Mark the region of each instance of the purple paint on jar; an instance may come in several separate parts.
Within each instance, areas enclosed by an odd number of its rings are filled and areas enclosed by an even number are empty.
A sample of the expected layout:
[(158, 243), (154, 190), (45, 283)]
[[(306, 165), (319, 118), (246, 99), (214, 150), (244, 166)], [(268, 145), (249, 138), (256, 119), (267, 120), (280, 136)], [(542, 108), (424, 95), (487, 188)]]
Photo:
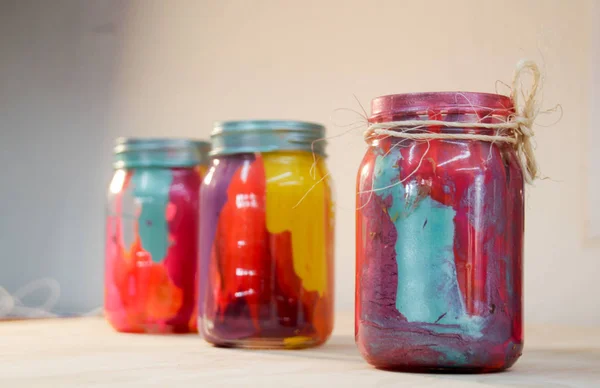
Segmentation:
[[(362, 297), (370, 302), (362, 306), (364, 314), (375, 318), (370, 322), (384, 326), (396, 321), (404, 321), (405, 319), (396, 308), (396, 294), (398, 271), (396, 260), (395, 244), (397, 239), (397, 232), (389, 217), (385, 216), (384, 210), (391, 206), (392, 197), (387, 197), (383, 199), (379, 196), (373, 195), (370, 201), (363, 211), (370, 214), (381, 214), (377, 217), (370, 217), (366, 223), (381, 221), (379, 232), (367, 237), (373, 242), (367, 246), (365, 254), (371, 257), (379, 257), (378, 261), (373, 261), (371, 265), (362, 267)], [(367, 226), (367, 230), (374, 230), (374, 227)]]
[(198, 172), (194, 169), (172, 169), (172, 182), (169, 192), (169, 199), (170, 205), (166, 213), (168, 220), (168, 231), (171, 236), (189, 235), (190, 238), (173, 239), (168, 249), (168, 254), (164, 262), (167, 272), (173, 283), (183, 291), (183, 301), (178, 313), (167, 323), (174, 326), (176, 332), (183, 332), (193, 318), (196, 302), (196, 276), (190, 276), (197, 273), (198, 238), (199, 218), (198, 200), (201, 178)]
[[(206, 287), (208, 280), (209, 266), (211, 255), (211, 251), (218, 224), (219, 216), (223, 207), (227, 201), (227, 190), (231, 180), (235, 173), (247, 162), (255, 161), (254, 154), (236, 154), (238, 155), (222, 156), (217, 160), (213, 160), (212, 165), (205, 178), (200, 191), (200, 208), (205, 209), (200, 221), (199, 256), (200, 263), (199, 280), (199, 317), (202, 318), (204, 309), (203, 301), (205, 300)], [(217, 175), (220, 179), (212, 179)]]

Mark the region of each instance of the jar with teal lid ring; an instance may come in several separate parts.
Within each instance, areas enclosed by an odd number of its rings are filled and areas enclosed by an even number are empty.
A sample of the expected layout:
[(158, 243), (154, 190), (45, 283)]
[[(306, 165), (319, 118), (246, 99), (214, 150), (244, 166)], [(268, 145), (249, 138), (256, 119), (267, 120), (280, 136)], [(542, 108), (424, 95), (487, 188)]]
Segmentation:
[(198, 168), (202, 158), (196, 141), (187, 139), (173, 139), (119, 138), (114, 149), (114, 174), (109, 187), (106, 221), (105, 284), (105, 317), (117, 331), (128, 332), (182, 333), (196, 331), (196, 318), (197, 294), (196, 289), (199, 217), (198, 207), (201, 178)]
[(326, 341), (333, 329), (333, 279), (334, 207), (331, 190), (332, 183), (325, 164), (325, 128), (319, 124), (296, 121), (231, 121), (216, 123), (211, 136), (212, 162), (201, 189), (200, 209), (202, 216), (200, 230), (200, 288), (199, 329), (206, 340), (216, 345), (255, 348), (301, 348), (319, 345)]

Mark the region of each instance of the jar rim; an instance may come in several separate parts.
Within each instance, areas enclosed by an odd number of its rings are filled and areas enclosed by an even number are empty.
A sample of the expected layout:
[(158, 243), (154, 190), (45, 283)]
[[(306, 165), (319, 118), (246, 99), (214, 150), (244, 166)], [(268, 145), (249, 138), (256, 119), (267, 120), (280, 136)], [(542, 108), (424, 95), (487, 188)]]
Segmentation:
[(323, 125), (313, 122), (289, 120), (235, 120), (231, 121), (218, 121), (214, 123), (213, 130), (211, 134), (211, 138), (224, 133), (254, 131), (272, 131), (276, 130), (299, 131), (315, 131), (319, 132), (325, 129)]
[(304, 121), (284, 120), (242, 120), (238, 121), (223, 121), (215, 123), (211, 134), (212, 148), (210, 155), (212, 156), (259, 152), (294, 151), (294, 150), (312, 152), (325, 156), (325, 127), (317, 123)]
[(154, 150), (168, 148), (177, 148), (184, 149), (192, 147), (202, 148), (207, 145), (210, 146), (210, 143), (205, 141), (185, 138), (155, 137), (118, 137), (115, 141), (114, 153), (116, 154), (125, 152)]
[(117, 169), (124, 168), (153, 167), (188, 167), (208, 163), (208, 152), (210, 149), (210, 143), (200, 140), (183, 138), (125, 137), (118, 137), (115, 142), (113, 167)]
[(371, 102), (371, 115), (368, 122), (375, 122), (380, 121), (386, 117), (399, 114), (426, 114), (433, 111), (440, 112), (438, 111), (453, 113), (494, 115), (507, 116), (514, 112), (513, 103), (510, 97), (503, 95), (490, 93), (470, 92), (429, 92), (398, 94), (386, 95), (374, 98)]

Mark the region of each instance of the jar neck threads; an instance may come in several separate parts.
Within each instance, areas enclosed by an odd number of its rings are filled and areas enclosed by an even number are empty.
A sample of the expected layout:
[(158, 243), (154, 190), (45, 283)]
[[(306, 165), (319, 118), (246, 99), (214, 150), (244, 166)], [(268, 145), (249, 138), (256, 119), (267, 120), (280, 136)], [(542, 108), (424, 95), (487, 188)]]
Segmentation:
[(201, 152), (199, 149), (202, 145), (198, 142), (187, 139), (149, 138), (118, 138), (114, 150), (114, 161), (113, 165), (115, 169), (128, 168), (155, 167), (156, 168), (192, 167), (199, 165), (203, 159)]
[(259, 120), (257, 121), (238, 121), (216, 122), (211, 136), (212, 146), (211, 156), (261, 152), (291, 151), (296, 150), (300, 151), (313, 152), (324, 157), (326, 142), (324, 138), (325, 132), (324, 126), (315, 123), (296, 121), (279, 121)]

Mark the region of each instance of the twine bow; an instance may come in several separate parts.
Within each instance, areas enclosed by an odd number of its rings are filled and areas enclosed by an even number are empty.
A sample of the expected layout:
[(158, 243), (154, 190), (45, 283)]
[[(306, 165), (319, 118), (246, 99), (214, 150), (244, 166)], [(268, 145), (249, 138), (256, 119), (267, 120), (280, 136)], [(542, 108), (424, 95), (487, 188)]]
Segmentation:
[[(511, 97), (516, 114), (512, 118), (513, 122), (518, 124), (513, 130), (514, 135), (516, 142), (515, 146), (525, 181), (530, 184), (539, 177), (539, 173), (532, 140), (534, 133), (532, 128), (539, 111), (537, 94), (541, 77), (539, 69), (536, 63), (532, 61), (522, 60), (517, 65), (513, 80)], [(521, 77), (527, 72), (531, 72), (533, 79), (532, 85), (527, 96), (523, 96)], [(520, 104), (520, 97), (524, 98), (523, 104)]]
[[(416, 140), (453, 139), (511, 143), (515, 149), (525, 181), (530, 184), (539, 176), (539, 169), (536, 161), (532, 139), (534, 135), (533, 124), (539, 112), (538, 99), (541, 77), (539, 69), (535, 62), (527, 60), (522, 60), (517, 64), (512, 84), (511, 98), (513, 102), (515, 113), (509, 117), (507, 122), (499, 123), (477, 123), (451, 122), (440, 120), (414, 120), (396, 121), (370, 124), (365, 134), (366, 139), (379, 135)], [(492, 134), (421, 133), (410, 132), (428, 126), (439, 126), (459, 128), (472, 128), (495, 129)], [(522, 86), (521, 79), (527, 73), (531, 73), (533, 79), (531, 87), (526, 95)]]

